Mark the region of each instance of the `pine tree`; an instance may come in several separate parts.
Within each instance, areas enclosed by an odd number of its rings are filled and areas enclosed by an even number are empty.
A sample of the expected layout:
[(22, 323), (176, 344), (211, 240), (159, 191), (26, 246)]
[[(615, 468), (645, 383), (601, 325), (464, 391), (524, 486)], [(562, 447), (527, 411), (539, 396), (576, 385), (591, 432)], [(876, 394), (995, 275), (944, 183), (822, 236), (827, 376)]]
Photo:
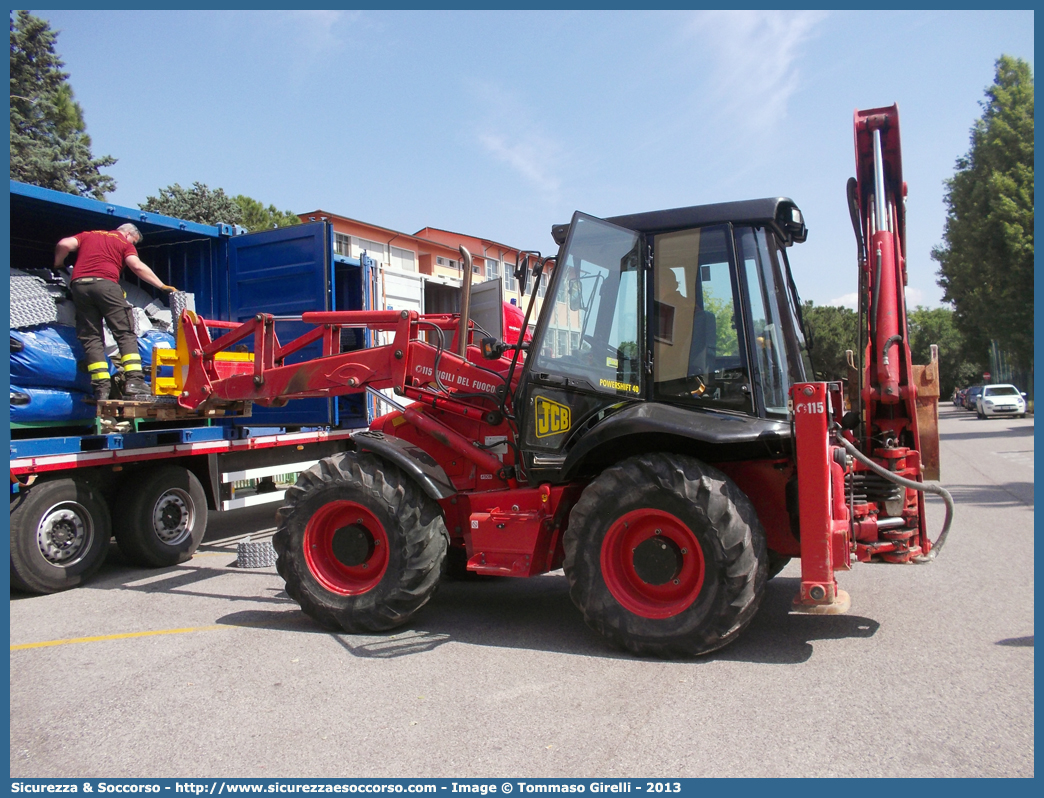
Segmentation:
[(216, 224), (220, 223), (241, 225), (251, 232), (300, 224), (300, 219), (290, 211), (280, 211), (273, 205), (265, 206), (259, 201), (243, 195), (230, 196), (221, 188), (210, 190), (207, 185), (196, 181), (188, 190), (176, 183), (160, 190), (157, 196), (150, 196), (139, 206), (142, 210), (163, 214), (172, 217), (205, 224)]
[(139, 207), (143, 210), (203, 224), (238, 224), (242, 223), (243, 213), (240, 205), (220, 188), (211, 191), (207, 185), (196, 181), (189, 190), (176, 183), (160, 190), (157, 197), (149, 196)]
[(16, 180), (64, 192), (103, 199), (106, 193), (116, 188), (115, 180), (100, 170), (117, 162), (110, 156), (94, 158), (81, 106), (77, 103), (60, 59), (55, 48), (57, 37), (46, 22), (22, 10), (10, 16), (10, 177)]
[(243, 195), (237, 195), (234, 199), (242, 211), (242, 225), (252, 232), (274, 228), (292, 226), (300, 223), (300, 219), (290, 211), (280, 211), (271, 203), (267, 208), (259, 201)]

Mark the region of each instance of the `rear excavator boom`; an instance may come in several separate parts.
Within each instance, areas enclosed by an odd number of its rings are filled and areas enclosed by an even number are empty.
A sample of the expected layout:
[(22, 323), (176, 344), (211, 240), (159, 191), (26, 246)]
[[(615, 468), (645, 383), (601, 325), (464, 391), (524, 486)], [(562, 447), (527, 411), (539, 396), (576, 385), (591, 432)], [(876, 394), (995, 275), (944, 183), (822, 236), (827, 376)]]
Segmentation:
[(812, 613), (844, 612), (849, 600), (833, 578), (833, 571), (848, 569), (852, 559), (898, 563), (927, 562), (935, 555), (926, 527), (924, 490), (942, 495), (948, 507), (943, 531), (933, 548), (941, 547), (952, 517), (952, 503), (947, 491), (923, 481), (939, 477), (937, 404), (939, 393), (937, 347), (931, 347), (931, 361), (925, 366), (912, 365), (906, 309), (906, 185), (903, 181), (897, 105), (854, 112), (854, 132), (857, 176), (848, 181), (848, 202), (858, 246), (860, 365), (854, 363), (851, 351), (848, 398), (851, 408), (846, 414), (840, 386), (820, 383), (792, 387), (802, 523), (802, 586), (795, 608)]

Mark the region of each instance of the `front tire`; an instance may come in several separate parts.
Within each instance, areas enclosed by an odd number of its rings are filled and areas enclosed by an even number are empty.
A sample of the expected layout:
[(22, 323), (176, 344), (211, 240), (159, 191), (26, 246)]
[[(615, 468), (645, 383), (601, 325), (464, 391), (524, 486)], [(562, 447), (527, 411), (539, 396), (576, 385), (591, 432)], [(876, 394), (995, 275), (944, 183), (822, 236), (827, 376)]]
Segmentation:
[(286, 492), (287, 503), (278, 510), (279, 527), (272, 540), (277, 553), (277, 570), (286, 582), (286, 591), (310, 617), (327, 627), (353, 633), (384, 631), (405, 624), (431, 597), (437, 588), (448, 546), (448, 534), (438, 504), (401, 470), (366, 453), (347, 452), (329, 457), (299, 475), (298, 482)]
[(565, 557), (564, 566), (572, 597), (588, 624), (618, 646), (640, 655), (689, 656), (706, 654), (732, 642), (752, 619), (762, 598), (768, 574), (768, 558), (764, 533), (751, 502), (725, 474), (692, 458), (683, 455), (653, 454), (632, 457), (606, 470), (586, 488), (570, 514), (564, 538)]
[(114, 533), (120, 549), (129, 560), (139, 566), (153, 568), (174, 566), (191, 558), (204, 536), (208, 517), (206, 496), (199, 480), (191, 471), (179, 466), (163, 466), (128, 476), (119, 492), (116, 506), (121, 508), (114, 522)]
[(11, 586), (29, 593), (48, 594), (66, 590), (86, 582), (101, 566), (104, 561), (112, 533), (109, 510), (102, 496), (83, 480), (74, 477), (39, 481), (13, 498), (10, 516)]

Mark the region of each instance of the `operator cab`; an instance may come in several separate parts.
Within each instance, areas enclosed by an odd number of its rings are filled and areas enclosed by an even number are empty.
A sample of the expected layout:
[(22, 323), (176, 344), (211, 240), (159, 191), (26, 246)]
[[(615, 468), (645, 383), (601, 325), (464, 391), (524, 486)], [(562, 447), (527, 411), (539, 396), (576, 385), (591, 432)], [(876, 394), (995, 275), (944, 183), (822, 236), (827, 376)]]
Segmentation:
[[(651, 435), (683, 437), (716, 449), (718, 459), (732, 459), (726, 450), (732, 443), (745, 444), (764, 436), (787, 436), (787, 400), (789, 385), (813, 378), (786, 249), (808, 235), (799, 208), (789, 199), (777, 198), (685, 208), (603, 219), (576, 212), (570, 224), (554, 227), (553, 234), (561, 247), (540, 314), (518, 397), (524, 451), (530, 453), (530, 470), (563, 469), (578, 449), (593, 451), (590, 441), (580, 444), (614, 415), (634, 421), (616, 424), (621, 436)], [(750, 457), (749, 446), (733, 455)]]

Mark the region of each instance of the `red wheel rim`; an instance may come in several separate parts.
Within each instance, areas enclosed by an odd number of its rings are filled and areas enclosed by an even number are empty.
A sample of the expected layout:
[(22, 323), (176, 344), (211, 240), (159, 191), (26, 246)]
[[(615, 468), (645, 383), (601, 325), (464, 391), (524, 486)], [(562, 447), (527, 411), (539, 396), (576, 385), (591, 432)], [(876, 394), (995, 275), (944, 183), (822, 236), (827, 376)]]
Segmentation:
[(388, 539), (383, 524), (364, 506), (348, 501), (334, 501), (325, 505), (310, 518), (304, 533), (304, 553), (309, 570), (326, 589), (344, 595), (354, 595), (367, 592), (377, 585), (387, 570), (389, 553)]
[(690, 528), (673, 515), (660, 510), (644, 509), (630, 512), (616, 520), (605, 535), (601, 551), (601, 566), (604, 580), (611, 594), (628, 611), (645, 618), (660, 619), (675, 616), (689, 607), (699, 595), (705, 577), (705, 564), (701, 546)]

